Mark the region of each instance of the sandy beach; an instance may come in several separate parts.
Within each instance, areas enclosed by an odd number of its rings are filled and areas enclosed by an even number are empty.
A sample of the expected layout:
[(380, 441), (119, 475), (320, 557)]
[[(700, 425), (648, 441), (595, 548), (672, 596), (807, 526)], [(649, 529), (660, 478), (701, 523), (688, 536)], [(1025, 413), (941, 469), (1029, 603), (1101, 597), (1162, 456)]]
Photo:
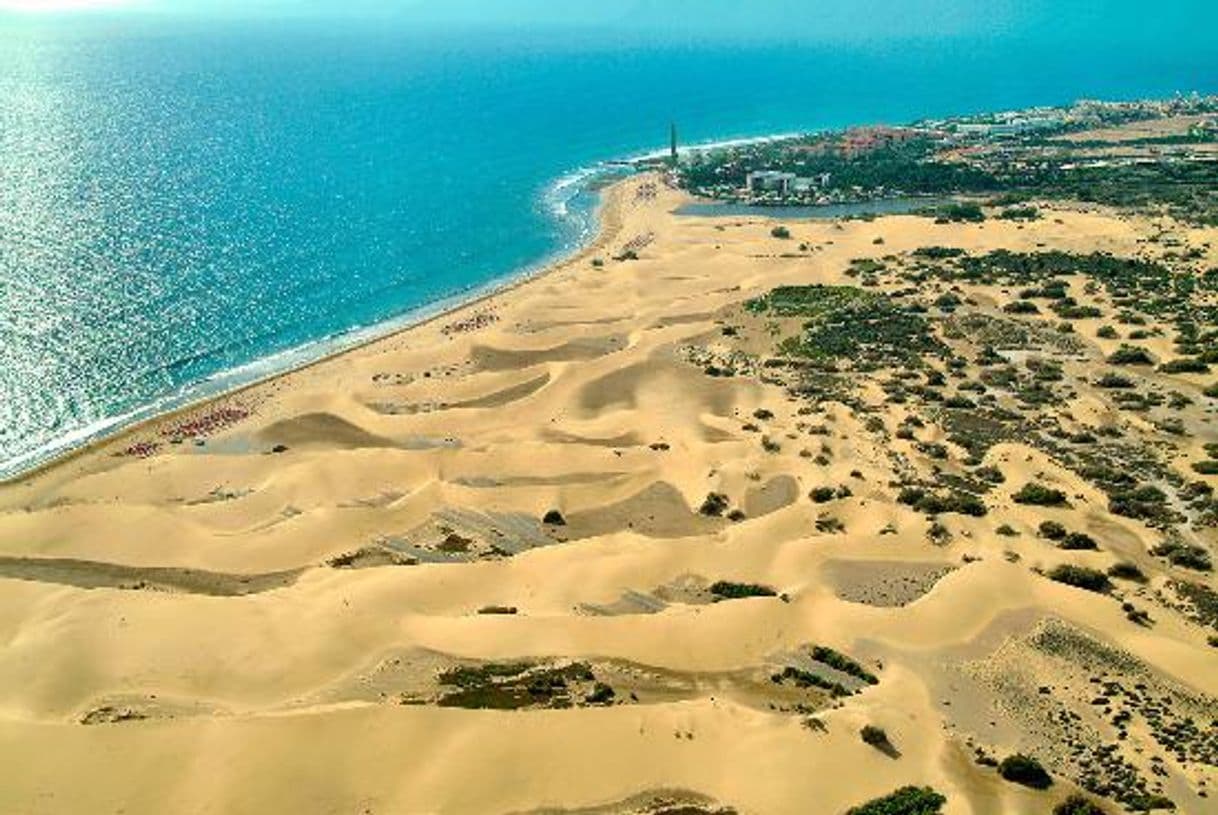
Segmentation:
[[(984, 496), (989, 513), (929, 515), (900, 500), (902, 483), (969, 476), (949, 426), (931, 421), (910, 434), (912, 405), (885, 399), (887, 378), (861, 372), (850, 395), (808, 399), (769, 358), (786, 322), (745, 305), (783, 285), (860, 286), (860, 260), (878, 262), (874, 291), (898, 291), (919, 247), (1161, 256), (1167, 245), (1146, 239), (1168, 232), (1218, 265), (1218, 230), (1056, 204), (1040, 220), (941, 224), (908, 214), (867, 221), (787, 221), (790, 239), (775, 237), (771, 219), (675, 216), (687, 195), (646, 174), (608, 189), (597, 242), (544, 274), (392, 336), (126, 432), (0, 488), (0, 805), (5, 813), (428, 813), (645, 812), (838, 813), (906, 785), (935, 787), (951, 815), (1040, 815), (1080, 787), (1079, 754), (1050, 724), (1065, 710), (1187, 813), (1218, 812), (1218, 739), (1213, 736), (1218, 660), (1203, 602), (1180, 599), (1180, 582), (1213, 594), (1214, 578), (1151, 556), (1162, 530), (1109, 511), (1107, 496), (1044, 449), (1006, 436), (984, 450), (984, 463), (1002, 476)], [(1118, 415), (1110, 393), (1091, 384), (1121, 340), (1095, 337), (1102, 319), (1078, 319), (1068, 347), (1043, 340), (1074, 394), (1052, 410), (1068, 433), (1113, 422), (1147, 445), (1162, 435), (1147, 419)], [(1180, 479), (1218, 485), (1188, 468), (1218, 436), (1210, 376), (1145, 371), (1147, 388), (1185, 393), (1184, 434), (1163, 457)], [(1003, 316), (1009, 286), (924, 280), (917, 295), (930, 301), (949, 291), (976, 313), (1053, 333), (1053, 315)], [(1104, 569), (1134, 562), (1146, 578), (1099, 594), (1045, 577), (1064, 562)], [(1097, 696), (1112, 681), (1163, 709), (1120, 736)], [(1037, 755), (1055, 775), (1047, 791), (1005, 782), (985, 760), (1018, 752)], [(1096, 550), (1068, 551), (1042, 537), (1046, 519), (1099, 541)], [(1024, 503), (1017, 492), (1030, 481), (1057, 486), (1069, 501), (1051, 508)], [(1167, 335), (1139, 343), (1161, 360), (1174, 356)], [(1169, 750), (1155, 729), (1189, 718), (1200, 734), (1175, 727)], [(968, 324), (956, 323), (961, 358), (976, 357)], [(865, 725), (884, 729), (883, 750), (859, 738)], [(1154, 626), (1133, 623), (1123, 601), (1149, 611)], [(1083, 302), (1104, 301), (1078, 278), (1071, 286)], [(1216, 530), (1198, 527), (1193, 542), (1213, 548)]]

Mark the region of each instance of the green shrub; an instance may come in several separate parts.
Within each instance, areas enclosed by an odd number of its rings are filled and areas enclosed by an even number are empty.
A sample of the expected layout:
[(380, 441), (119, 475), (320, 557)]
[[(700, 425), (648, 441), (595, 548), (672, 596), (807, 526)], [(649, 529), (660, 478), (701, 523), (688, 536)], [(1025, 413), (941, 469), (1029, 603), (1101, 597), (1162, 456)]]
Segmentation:
[(1203, 461), (1192, 463), (1192, 469), (1199, 474), (1204, 475), (1218, 475), (1218, 460), (1207, 460)]
[(1159, 366), (1160, 372), (1171, 374), (1188, 373), (1207, 373), (1210, 369), (1209, 365), (1196, 358), (1179, 358), (1163, 364)]
[(885, 730), (876, 726), (868, 724), (864, 726), (860, 732), (860, 736), (863, 742), (874, 747), (880, 747), (887, 746), (891, 744)]
[(727, 496), (721, 493), (717, 493), (711, 492), (705, 499), (699, 510), (700, 514), (710, 517), (720, 517), (728, 508), (730, 502)]
[(1063, 801), (1054, 808), (1053, 815), (1107, 815), (1107, 811), (1103, 808), (1089, 799), (1075, 793)]
[(799, 688), (805, 689), (814, 687), (828, 692), (836, 699), (853, 695), (851, 691), (839, 683), (828, 680), (814, 673), (790, 666), (786, 666), (783, 671), (772, 675), (770, 680), (775, 684), (791, 684)]
[(1070, 586), (1098, 593), (1106, 593), (1113, 587), (1106, 574), (1095, 569), (1069, 564), (1062, 564), (1055, 567), (1048, 573), (1048, 577), (1053, 580)]
[(1136, 384), (1129, 378), (1116, 373), (1107, 373), (1096, 382), (1096, 386), (1107, 389), (1132, 389)]
[(1003, 306), (1003, 312), (1010, 314), (1039, 314), (1039, 307), (1034, 303), (1024, 300), (1017, 300)]
[(1035, 483), (1027, 483), (1018, 492), (1013, 495), (1013, 500), (1018, 504), (1052, 507), (1063, 507), (1068, 505), (1067, 497), (1064, 492)]
[(809, 498), (815, 503), (825, 503), (834, 499), (836, 495), (836, 489), (826, 486), (813, 488), (809, 494)]
[(812, 658), (841, 672), (861, 680), (870, 685), (878, 684), (879, 679), (858, 662), (840, 652), (828, 647), (816, 645), (812, 650)]
[(1165, 558), (1174, 565), (1198, 571), (1207, 572), (1213, 569), (1212, 558), (1208, 551), (1202, 547), (1177, 540), (1169, 540), (1151, 550), (1151, 554)]
[(784, 226), (776, 226), (771, 231), (771, 236), (775, 238), (785, 240), (791, 238), (791, 234), (788, 228)]
[(1116, 365), (1154, 365), (1154, 359), (1146, 350), (1139, 347), (1127, 345), (1122, 345), (1119, 349), (1109, 356), (1108, 363)]
[(1058, 547), (1064, 550), (1079, 551), (1094, 551), (1098, 549), (1096, 541), (1090, 536), (1084, 533), (1076, 532), (1067, 534), (1060, 542)]
[(1099, 327), (1096, 336), (1103, 339), (1117, 339), (1119, 336), (1115, 328), (1109, 325)]
[(942, 207), (936, 212), (938, 221), (979, 223), (985, 220), (985, 215), (980, 206), (974, 203), (957, 203)]
[(1067, 534), (1067, 529), (1061, 524), (1055, 521), (1044, 521), (1039, 526), (1039, 534), (1048, 540), (1057, 541), (1063, 540)]
[(1014, 754), (1004, 759), (998, 766), (998, 772), (1003, 779), (1037, 789), (1045, 789), (1052, 785), (1052, 780), (1049, 774), (1036, 759), (1020, 754)]
[(1218, 399), (1218, 382), (1204, 389), (1203, 393), (1206, 397)]
[(906, 786), (888, 795), (852, 808), (845, 815), (938, 815), (946, 801), (945, 797), (929, 787), (920, 787)]
[(1134, 563), (1126, 561), (1122, 561), (1111, 566), (1108, 570), (1108, 575), (1113, 578), (1142, 583), (1146, 582), (1147, 578), (1140, 568)]
[(710, 591), (717, 601), (721, 600), (740, 599), (754, 597), (774, 597), (778, 593), (772, 588), (761, 584), (739, 583), (727, 581), (719, 581), (710, 586)]

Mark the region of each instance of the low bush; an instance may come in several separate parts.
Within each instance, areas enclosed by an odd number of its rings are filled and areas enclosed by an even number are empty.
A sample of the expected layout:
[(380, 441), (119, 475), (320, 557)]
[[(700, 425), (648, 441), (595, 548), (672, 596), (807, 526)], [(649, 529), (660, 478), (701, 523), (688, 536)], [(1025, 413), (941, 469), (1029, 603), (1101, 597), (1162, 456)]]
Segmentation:
[(1122, 561), (1111, 566), (1108, 570), (1108, 575), (1113, 578), (1141, 583), (1146, 582), (1147, 578), (1140, 568), (1134, 563), (1126, 561)]
[(1048, 540), (1057, 541), (1063, 540), (1067, 534), (1067, 529), (1060, 523), (1053, 521), (1044, 521), (1039, 526), (1038, 530), (1040, 535)]
[(1109, 357), (1107, 361), (1111, 364), (1120, 365), (1154, 365), (1154, 358), (1144, 349), (1139, 347), (1127, 345), (1123, 345)]
[(1107, 811), (1103, 808), (1089, 799), (1075, 793), (1063, 801), (1054, 808), (1053, 815), (1107, 815)]
[(739, 583), (727, 581), (719, 581), (710, 586), (710, 592), (717, 600), (741, 599), (755, 597), (774, 597), (778, 594), (775, 589), (761, 584)]
[(1105, 593), (1111, 590), (1112, 584), (1105, 573), (1091, 568), (1068, 564), (1062, 564), (1055, 567), (1048, 573), (1048, 577), (1053, 580), (1070, 586), (1098, 593)]
[(852, 808), (845, 815), (938, 815), (946, 801), (945, 797), (931, 788), (907, 786), (899, 789), (888, 795)]
[(998, 766), (998, 772), (1003, 779), (1036, 789), (1045, 789), (1052, 785), (1052, 779), (1046, 770), (1036, 759), (1020, 754), (1014, 754), (1004, 759)]
[(1068, 506), (1067, 497), (1064, 492), (1035, 483), (1027, 483), (1016, 493), (1012, 496), (1014, 501), (1019, 504), (1050, 507), (1059, 507)]
[(791, 238), (791, 234), (788, 228), (784, 226), (776, 226), (771, 231), (771, 236), (775, 238), (785, 240)]
[(1074, 532), (1066, 535), (1059, 543), (1059, 548), (1072, 551), (1095, 551), (1099, 548), (1095, 540), (1090, 536), (1084, 533)]
[(1160, 372), (1171, 374), (1190, 373), (1208, 373), (1210, 369), (1209, 365), (1196, 358), (1181, 358), (1170, 361), (1159, 366)]

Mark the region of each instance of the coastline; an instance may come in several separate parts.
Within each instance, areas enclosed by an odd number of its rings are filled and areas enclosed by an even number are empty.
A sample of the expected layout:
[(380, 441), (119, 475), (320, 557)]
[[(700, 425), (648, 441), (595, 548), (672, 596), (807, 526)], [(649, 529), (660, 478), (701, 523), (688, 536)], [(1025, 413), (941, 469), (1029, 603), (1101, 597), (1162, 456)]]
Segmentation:
[[(176, 397), (166, 397), (166, 404), (156, 403), (114, 418), (114, 422), (42, 456), (38, 450), (26, 456), (37, 461), (9, 472), (0, 471), (0, 487), (20, 484), (165, 424), (182, 419), (214, 405), (251, 392), (283, 378), (300, 373), (414, 330), (418, 330), (490, 303), (500, 297), (591, 257), (614, 240), (621, 228), (620, 199), (629, 181), (643, 174), (634, 171), (595, 190), (597, 200), (588, 216), (592, 227), (583, 242), (565, 251), (475, 288), (414, 308), (394, 319), (351, 330), (273, 354), (219, 374), (194, 386), (204, 392)], [(290, 362), (231, 385), (209, 388), (214, 382), (281, 357), (300, 357), (299, 362)], [(585, 184), (603, 170), (601, 165), (579, 175)], [(318, 354), (307, 353), (314, 345), (334, 345)]]
[[(1212, 407), (1199, 400), (1176, 413), (1197, 436), (1175, 436), (1126, 413), (1120, 439), (1075, 434), (1115, 422), (1114, 397), (1096, 383), (1122, 339), (1099, 336), (1097, 316), (1062, 340), (1055, 311), (1011, 317), (1006, 281), (939, 280), (921, 271), (923, 246), (951, 247), (983, 259), (996, 250), (1136, 257), (1161, 226), (1148, 218), (1052, 203), (1035, 222), (936, 223), (921, 216), (789, 223), (785, 240), (768, 217), (688, 218), (676, 214), (687, 193), (639, 174), (606, 190), (594, 244), (525, 281), (379, 339), (204, 404), (190, 420), (161, 417), (0, 493), (0, 562), (7, 643), (0, 657), (2, 751), (14, 781), (0, 790), (0, 810), (65, 812), (326, 809), (386, 812), (642, 812), (636, 797), (655, 789), (715, 812), (841, 812), (914, 783), (936, 789), (962, 812), (1048, 812), (1081, 775), (1052, 752), (1057, 736), (1036, 726), (1043, 716), (1092, 709), (1094, 667), (1043, 641), (1125, 654), (1109, 677), (1128, 688), (1154, 670), (1156, 699), (1170, 692), (1180, 716), (1200, 716), (1173, 687), (1213, 699), (1212, 646), (1182, 612), (1145, 594), (1112, 596), (1056, 580), (1058, 569), (1132, 564), (1157, 588), (1187, 575), (1153, 552), (1166, 534), (1106, 510), (1109, 496), (1077, 470), (1088, 455), (1156, 454), (1149, 444), (1173, 443), (1175, 472), (1214, 434)], [(1027, 337), (1011, 358), (1045, 360), (1010, 390), (991, 388), (999, 408), (1081, 439), (1066, 446), (1013, 425), (977, 458), (949, 438), (958, 429), (917, 373), (948, 364), (926, 340), (956, 326), (980, 326), (946, 339), (964, 367), (949, 388), (981, 380), (993, 324)], [(802, 369), (765, 366), (790, 339), (806, 336), (806, 316), (758, 312), (779, 289), (854, 292), (825, 326), (855, 326), (858, 316), (908, 315), (913, 274), (924, 274), (915, 303), (955, 293), (958, 311), (896, 321), (854, 361), (810, 390)], [(1008, 784), (971, 754), (1007, 755), (1016, 745), (1042, 759), (1060, 781), (1046, 793)], [(929, 513), (903, 499), (908, 484), (945, 496), (985, 474), (981, 513)], [(1194, 772), (1191, 764), (1163, 783), (1182, 811), (1200, 811)], [(1053, 369), (1049, 403), (1029, 415), (1014, 408), (1038, 371)], [(1041, 508), (1017, 499), (1032, 483), (1061, 490), (1067, 505)], [(1156, 737), (1135, 728), (1122, 755), (1146, 768)], [(1201, 378), (1142, 370), (1138, 381), (1198, 392)], [(1040, 531), (1049, 517), (1095, 549), (1060, 548)], [(1107, 295), (1072, 277), (1069, 294), (1113, 313)], [(1155, 616), (1153, 636), (1125, 616), (1124, 597)], [(868, 725), (890, 735), (898, 761), (859, 736)], [(1142, 342), (1159, 359), (1173, 353), (1167, 331)], [(1189, 246), (1218, 245), (1213, 229), (1181, 233)], [(248, 411), (229, 424), (206, 425), (234, 406)], [(148, 454), (110, 455), (138, 439)], [(875, 272), (874, 287), (855, 274), (862, 260)]]
[[(86, 454), (173, 419), (180, 419), (213, 403), (232, 398), (273, 381), (476, 306), (587, 257), (608, 239), (606, 235), (607, 196), (625, 181), (642, 173), (641, 165), (667, 156), (667, 149), (647, 149), (615, 159), (608, 159), (564, 174), (547, 185), (539, 197), (557, 221), (570, 217), (569, 202), (582, 194), (595, 194), (596, 200), (586, 217), (588, 225), (571, 245), (481, 285), (414, 307), (391, 319), (351, 329), (276, 352), (220, 372), (154, 402), (97, 422), (68, 434), (47, 445), (0, 463), (0, 486), (19, 483)], [(716, 139), (682, 146), (681, 152), (696, 152), (780, 141), (797, 137), (802, 133), (783, 133)], [(549, 201), (550, 196), (568, 187), (576, 188), (572, 196), (560, 201)]]

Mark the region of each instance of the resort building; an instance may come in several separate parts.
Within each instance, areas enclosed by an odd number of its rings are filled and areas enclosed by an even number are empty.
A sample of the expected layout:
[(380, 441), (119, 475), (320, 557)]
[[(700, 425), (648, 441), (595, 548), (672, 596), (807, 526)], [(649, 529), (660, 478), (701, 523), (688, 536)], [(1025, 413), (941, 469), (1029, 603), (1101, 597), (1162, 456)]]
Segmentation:
[(766, 193), (777, 193), (784, 196), (789, 194), (797, 176), (793, 173), (774, 171), (757, 171), (748, 173), (746, 180), (746, 187), (749, 193), (755, 194)]

